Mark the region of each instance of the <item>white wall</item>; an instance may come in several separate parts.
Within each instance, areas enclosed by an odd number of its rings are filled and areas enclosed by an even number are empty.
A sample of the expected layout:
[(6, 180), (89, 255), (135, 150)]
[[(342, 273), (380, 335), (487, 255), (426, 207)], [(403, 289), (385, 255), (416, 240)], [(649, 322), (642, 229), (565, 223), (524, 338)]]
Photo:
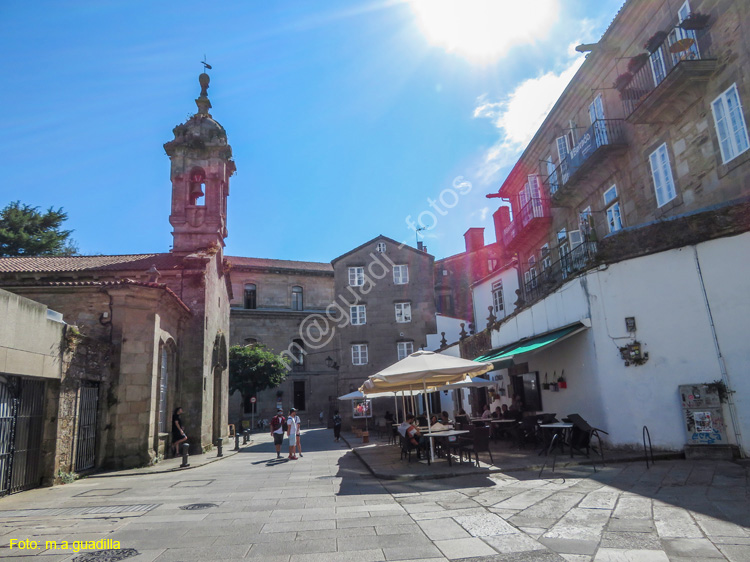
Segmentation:
[(450, 345), (459, 341), (461, 328), (459, 324), (464, 323), (467, 334), (469, 330), (469, 321), (450, 317), (439, 314), (436, 314), (436, 318), (437, 334), (428, 334), (426, 342), (428, 350), (437, 350), (441, 347), (442, 332), (445, 332), (446, 342)]
[[(552, 330), (590, 316), (592, 328), (537, 353), (518, 358), (529, 362), (529, 371), (540, 371), (540, 382), (544, 382), (544, 374), (564, 371), (569, 387), (558, 392), (542, 391), (543, 409), (561, 416), (578, 412), (592, 424), (609, 432), (609, 439), (614, 445), (642, 447), (642, 427), (648, 426), (655, 447), (678, 450), (683, 448), (687, 439), (677, 387), (681, 384), (709, 383), (722, 378), (695, 259), (698, 255), (719, 341), (733, 390), (743, 450), (750, 451), (750, 378), (746, 375), (750, 357), (747, 335), (750, 329), (750, 260), (740, 258), (749, 254), (750, 233), (616, 263), (575, 279), (547, 298), (521, 313), (492, 334), (493, 347)], [(626, 367), (618, 349), (635, 339), (640, 340), (650, 359), (643, 365)], [(625, 317), (635, 317), (637, 331), (630, 335), (625, 328)], [(733, 443), (731, 420), (726, 418), (727, 434)]]
[(516, 291), (519, 287), (517, 270), (513, 267), (509, 267), (495, 272), (495, 274), (472, 287), (472, 293), (473, 309), (477, 332), (486, 329), (489, 312), (488, 308), (493, 305), (492, 284), (498, 280), (502, 280), (504, 309), (502, 313), (497, 315), (497, 319), (502, 319), (512, 313), (515, 308), (514, 304), (517, 299)]

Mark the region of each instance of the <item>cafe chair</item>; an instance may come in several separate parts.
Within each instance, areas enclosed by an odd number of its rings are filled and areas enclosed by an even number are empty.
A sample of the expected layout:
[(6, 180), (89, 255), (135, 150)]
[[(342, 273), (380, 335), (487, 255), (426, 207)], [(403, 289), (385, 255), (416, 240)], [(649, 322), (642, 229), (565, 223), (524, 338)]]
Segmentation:
[[(388, 445), (389, 444), (397, 445), (401, 443), (400, 442), (399, 440), (400, 436), (397, 426), (391, 426), (390, 429)], [(387, 431), (389, 428), (387, 427), (386, 428)]]
[(494, 464), (489, 444), (490, 442), (490, 428), (485, 426), (486, 427), (475, 427), (472, 433), (472, 439), (470, 443), (465, 442), (460, 448), (461, 456), (462, 458), (464, 451), (467, 455), (467, 457), (471, 462), (472, 453), (474, 454), (476, 467), (480, 466), (478, 453), (483, 452), (487, 452), (490, 458), (491, 464)]
[(426, 450), (422, 447), (413, 445), (405, 438), (399, 434), (401, 453), (400, 460), (406, 458), (409, 463), (411, 462), (411, 455), (414, 451), (418, 460), (423, 456), (425, 456), (429, 466), (431, 463), (429, 449)]
[[(592, 426), (578, 414), (570, 414), (563, 420), (573, 424), (569, 445), (572, 451), (576, 451), (588, 457), (590, 456), (590, 451), (593, 451), (601, 457), (604, 462), (601, 434), (609, 435), (606, 431)], [(599, 450), (593, 444), (594, 436), (598, 441)]]
[(527, 444), (535, 445), (538, 441), (538, 424), (535, 416), (529, 416), (521, 419), (516, 426), (509, 430), (514, 439), (518, 448), (525, 448), (526, 443)]

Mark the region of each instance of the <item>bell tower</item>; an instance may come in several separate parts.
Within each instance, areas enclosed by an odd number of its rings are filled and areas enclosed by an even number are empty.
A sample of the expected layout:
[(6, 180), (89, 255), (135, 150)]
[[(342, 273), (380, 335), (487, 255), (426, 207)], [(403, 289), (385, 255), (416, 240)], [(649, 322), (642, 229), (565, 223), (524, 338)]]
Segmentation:
[(229, 179), (236, 169), (225, 130), (207, 111), (212, 107), (207, 95), (210, 78), (205, 72), (199, 75), (201, 90), (199, 97), (195, 101), (199, 111), (188, 120), (173, 129), (174, 138), (163, 146), (171, 161), (172, 200), (169, 221), (173, 228), (173, 253), (185, 255), (213, 247), (217, 249), (225, 247), (224, 240), (228, 234), (226, 226)]

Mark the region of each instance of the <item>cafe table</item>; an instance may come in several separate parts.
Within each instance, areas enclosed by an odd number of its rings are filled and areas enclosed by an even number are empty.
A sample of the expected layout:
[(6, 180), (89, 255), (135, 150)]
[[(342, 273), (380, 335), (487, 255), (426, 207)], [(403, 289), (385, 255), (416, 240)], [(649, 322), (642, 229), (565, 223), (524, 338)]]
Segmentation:
[[(439, 439), (447, 441), (450, 437), (455, 437), (467, 434), (471, 432), (468, 430), (462, 430), (450, 429), (448, 430), (434, 431), (430, 433), (423, 432), (423, 434), (433, 439)], [(446, 456), (449, 466), (452, 466), (452, 460), (449, 451)]]
[[(558, 435), (562, 440), (561, 442), (563, 446), (567, 443), (570, 447), (571, 439), (571, 435), (574, 424), (563, 422), (554, 423), (540, 424), (539, 427), (545, 430), (550, 430), (553, 434), (550, 440), (549, 446), (547, 448), (546, 453), (547, 457), (552, 450)], [(571, 448), (571, 458), (573, 455), (572, 446)], [(544, 448), (540, 453), (544, 452)]]

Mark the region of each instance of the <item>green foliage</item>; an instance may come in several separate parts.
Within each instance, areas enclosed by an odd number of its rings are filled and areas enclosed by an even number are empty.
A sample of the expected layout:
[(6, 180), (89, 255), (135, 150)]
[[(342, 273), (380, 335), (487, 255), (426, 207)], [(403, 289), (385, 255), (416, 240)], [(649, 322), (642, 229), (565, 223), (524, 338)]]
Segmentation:
[(285, 379), (288, 369), (288, 364), (285, 358), (270, 351), (265, 346), (258, 344), (245, 346), (237, 345), (229, 348), (229, 389), (231, 394), (238, 390), (243, 397), (253, 396), (261, 391), (279, 386)]
[(65, 472), (64, 470), (60, 469), (57, 474), (57, 478), (60, 483), (65, 484), (69, 484), (74, 482), (78, 479), (79, 475), (74, 472)]
[(44, 213), (40, 212), (38, 207), (31, 207), (16, 201), (8, 204), (4, 209), (0, 210), (0, 257), (29, 256), (68, 256), (73, 255), (78, 251), (73, 241), (68, 238), (73, 230), (60, 230), (61, 225), (68, 217), (62, 208), (55, 210), (51, 207)]

